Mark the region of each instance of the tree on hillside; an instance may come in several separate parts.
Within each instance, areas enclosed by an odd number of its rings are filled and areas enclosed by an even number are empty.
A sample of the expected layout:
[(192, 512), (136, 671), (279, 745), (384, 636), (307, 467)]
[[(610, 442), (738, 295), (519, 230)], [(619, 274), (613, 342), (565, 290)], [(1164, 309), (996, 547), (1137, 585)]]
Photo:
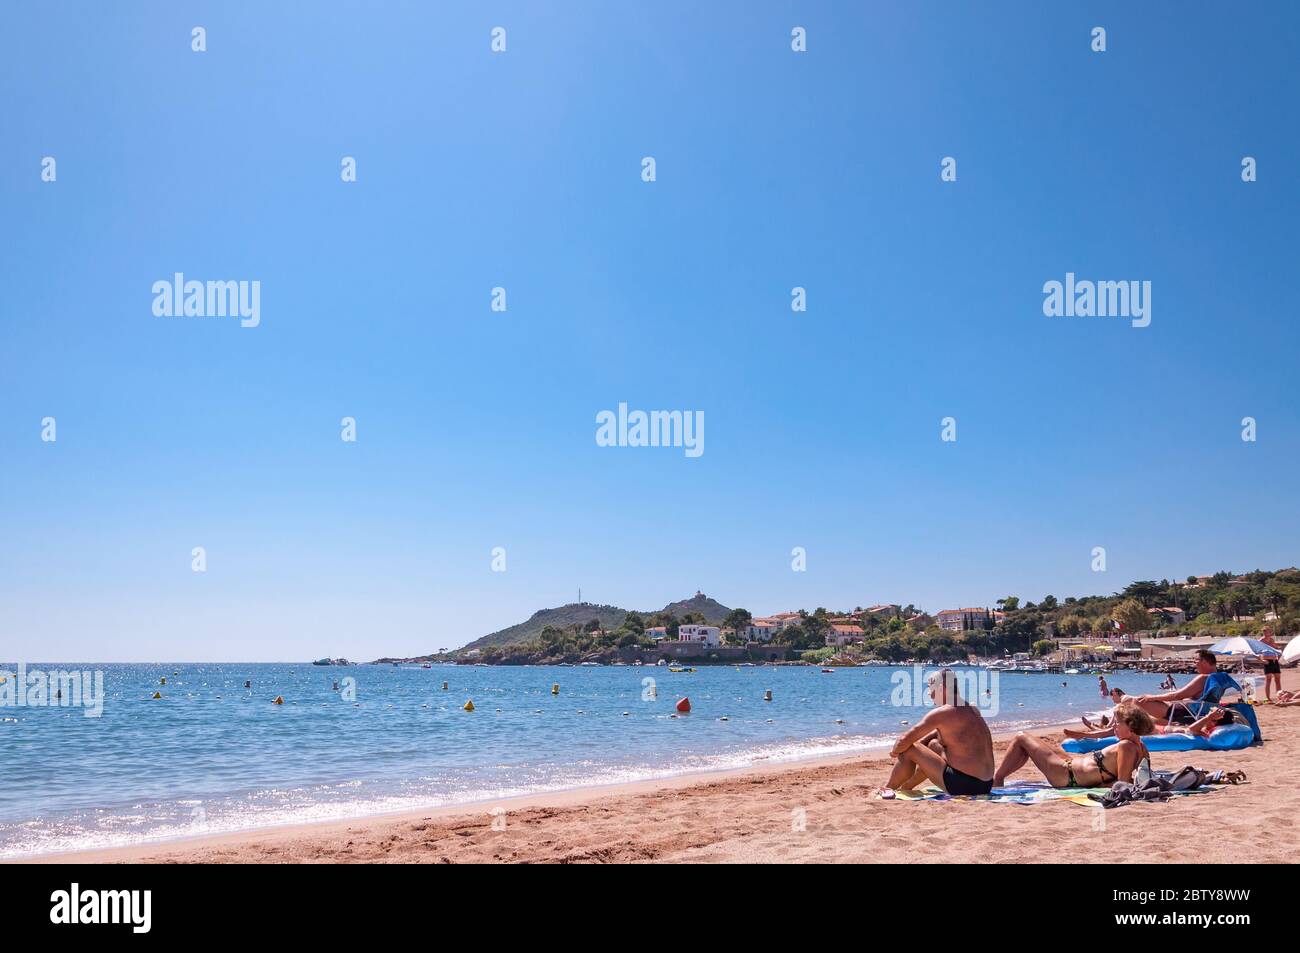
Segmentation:
[(1033, 643), (1041, 638), (1040, 628), (1041, 616), (1027, 607), (1010, 615), (994, 627), (990, 648), (995, 652), (1016, 652), (1027, 651)]
[(734, 608), (726, 617), (723, 622), (723, 627), (732, 629), (735, 638), (741, 642), (745, 641), (745, 629), (752, 624), (752, 616), (750, 612), (742, 608)]
[(802, 647), (804, 642), (804, 632), (801, 623), (791, 623), (781, 629), (776, 638), (780, 643), (790, 645), (791, 647), (798, 648)]
[(1083, 621), (1078, 615), (1068, 615), (1061, 619), (1057, 626), (1058, 632), (1063, 638), (1075, 638), (1081, 633)]
[(1275, 579), (1267, 583), (1264, 590), (1263, 598), (1275, 615), (1281, 616), (1280, 607), (1287, 605), (1287, 594), (1283, 585)]
[(622, 628), (639, 635), (643, 634), (645, 629), (645, 619), (638, 613), (634, 611), (628, 613), (622, 624)]
[(1146, 630), (1149, 626), (1149, 617), (1144, 607), (1136, 598), (1128, 598), (1121, 602), (1112, 612), (1112, 617), (1122, 628), (1126, 634)]
[(1157, 596), (1162, 595), (1162, 587), (1153, 580), (1133, 582), (1126, 587), (1120, 595), (1135, 599), (1145, 608), (1150, 606)]
[(1009, 613), (1016, 611), (1019, 607), (1019, 597), (1013, 596), (1009, 596), (1002, 599), (997, 600), (997, 605), (1004, 611)]
[(805, 633), (807, 641), (824, 643), (826, 634), (830, 631), (830, 624), (827, 611), (824, 607), (818, 607), (813, 613), (804, 617), (802, 621), (802, 627)]

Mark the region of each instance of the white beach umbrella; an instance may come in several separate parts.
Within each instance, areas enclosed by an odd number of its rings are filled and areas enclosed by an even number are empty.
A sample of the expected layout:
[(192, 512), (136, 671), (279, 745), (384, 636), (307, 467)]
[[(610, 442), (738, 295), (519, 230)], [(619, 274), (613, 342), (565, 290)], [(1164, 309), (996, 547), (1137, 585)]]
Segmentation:
[(1259, 640), (1245, 637), (1233, 637), (1219, 641), (1211, 645), (1209, 650), (1215, 654), (1242, 657), (1254, 657), (1265, 658), (1278, 657), (1281, 653), (1276, 649)]

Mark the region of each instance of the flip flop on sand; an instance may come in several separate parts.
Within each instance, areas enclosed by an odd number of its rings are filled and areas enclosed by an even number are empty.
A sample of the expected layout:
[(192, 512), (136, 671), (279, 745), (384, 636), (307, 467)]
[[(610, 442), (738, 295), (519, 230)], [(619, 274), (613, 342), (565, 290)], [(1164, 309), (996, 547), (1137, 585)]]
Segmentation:
[(881, 788), (876, 792), (879, 799), (896, 799), (896, 792), (889, 788)]

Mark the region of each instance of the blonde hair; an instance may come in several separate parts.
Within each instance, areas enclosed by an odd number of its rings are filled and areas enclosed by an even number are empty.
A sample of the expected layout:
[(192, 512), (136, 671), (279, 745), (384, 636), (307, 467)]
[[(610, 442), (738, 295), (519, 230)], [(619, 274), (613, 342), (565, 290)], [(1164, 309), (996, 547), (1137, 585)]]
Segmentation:
[(1126, 696), (1116, 707), (1114, 720), (1122, 722), (1135, 734), (1141, 736), (1153, 733), (1155, 729), (1155, 725), (1151, 716), (1134, 701)]

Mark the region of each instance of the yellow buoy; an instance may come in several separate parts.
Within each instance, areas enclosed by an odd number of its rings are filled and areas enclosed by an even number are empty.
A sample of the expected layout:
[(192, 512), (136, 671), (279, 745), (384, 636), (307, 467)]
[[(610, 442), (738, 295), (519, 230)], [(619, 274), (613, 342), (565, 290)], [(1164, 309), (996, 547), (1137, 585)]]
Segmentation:
[(476, 709), (471, 699), (467, 701), (463, 707), (463, 711), (472, 712)]
[(166, 685), (166, 677), (161, 677), (160, 680), (160, 684), (162, 685)]
[(152, 697), (154, 699), (161, 699), (162, 697), (160, 693), (161, 692), (156, 691), (155, 692)]
[(558, 683), (554, 683), (551, 688), (551, 695), (559, 695), (559, 687)]

